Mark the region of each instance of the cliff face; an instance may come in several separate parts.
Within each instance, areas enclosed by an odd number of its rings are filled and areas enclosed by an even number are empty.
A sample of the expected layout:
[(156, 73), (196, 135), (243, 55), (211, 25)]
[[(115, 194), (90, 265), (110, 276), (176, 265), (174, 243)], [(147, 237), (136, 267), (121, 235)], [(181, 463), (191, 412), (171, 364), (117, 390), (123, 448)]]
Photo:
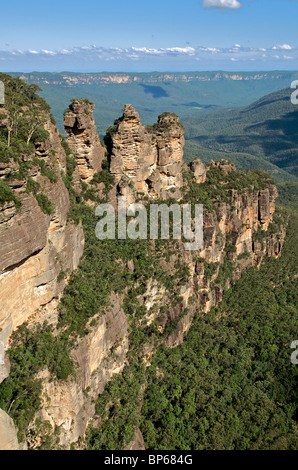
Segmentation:
[[(59, 438), (59, 445), (68, 448), (71, 442), (75, 442), (84, 435), (88, 422), (95, 412), (95, 401), (98, 395), (103, 392), (106, 384), (113, 375), (121, 372), (126, 362), (126, 356), (128, 349), (128, 321), (121, 307), (121, 299), (112, 293), (111, 300), (111, 308), (102, 316), (95, 317), (96, 324), (85, 338), (79, 339), (72, 354), (77, 366), (77, 374), (75, 380), (71, 377), (68, 381), (53, 381), (48, 371), (44, 371), (39, 375), (43, 383), (43, 402), (41, 410), (37, 413), (36, 418), (49, 422), (53, 429), (60, 429)], [(40, 440), (38, 434), (30, 443), (30, 447), (37, 448)]]
[(105, 155), (105, 151), (98, 136), (93, 115), (94, 105), (87, 100), (74, 100), (65, 114), (64, 119), (64, 124), (66, 132), (69, 133), (69, 137), (67, 141), (70, 147), (73, 152), (77, 162), (79, 175), (82, 180), (87, 183), (91, 180), (95, 173), (101, 170), (102, 161)]
[[(27, 145), (23, 144), (23, 149), (18, 154), (13, 142), (1, 156), (0, 163), (0, 183), (1, 187), (0, 216), (0, 284), (1, 294), (0, 317), (0, 340), (6, 349), (9, 345), (9, 338), (18, 326), (27, 321), (34, 322), (44, 319), (51, 321), (51, 316), (56, 307), (58, 297), (64, 288), (68, 277), (78, 265), (84, 247), (84, 235), (81, 223), (76, 225), (68, 219), (70, 204), (69, 194), (62, 177), (66, 172), (66, 156), (57, 129), (47, 110), (42, 110), (40, 116), (44, 139)], [(17, 448), (17, 441), (11, 420), (1, 409), (0, 420), (0, 448)], [(0, 108), (0, 129), (9, 130), (12, 109), (8, 106)], [(3, 365), (0, 361), (0, 382), (9, 375), (9, 362), (6, 356)], [(29, 121), (31, 117), (24, 106), (24, 126), (34, 125)], [(19, 110), (21, 120), (23, 112)], [(22, 124), (14, 122), (15, 126)], [(7, 147), (2, 143), (2, 149)]]
[(110, 159), (110, 171), (115, 177), (120, 193), (132, 201), (135, 192), (154, 198), (166, 198), (170, 195), (179, 199), (182, 183), (182, 174), (184, 133), (183, 128), (177, 116), (169, 113), (165, 113), (159, 117), (158, 123), (148, 129), (142, 125), (138, 114), (131, 105), (126, 105), (122, 117), (114, 126), (109, 135)]
[[(25, 437), (29, 448), (40, 448), (42, 436), (36, 424), (36, 419), (48, 425), (53, 447), (69, 448), (72, 443), (79, 442), (78, 447), (84, 447), (84, 435), (89, 424), (100, 428), (104, 416), (97, 415), (95, 402), (113, 376), (122, 372), (126, 365), (132, 362), (130, 350), (134, 345), (134, 337), (142, 334), (145, 338), (138, 347), (138, 361), (148, 366), (157, 346), (163, 343), (172, 348), (181, 343), (185, 332), (190, 328), (194, 315), (208, 311), (222, 299), (223, 292), (247, 267), (260, 264), (264, 256), (279, 256), (285, 236), (284, 226), (272, 229), (277, 191), (272, 183), (258, 176), (248, 178), (227, 161), (211, 162), (206, 168), (198, 158), (193, 162), (189, 170), (183, 162), (183, 130), (176, 116), (166, 113), (160, 116), (157, 124), (150, 129), (144, 127), (132, 106), (126, 105), (123, 116), (107, 134), (107, 143), (110, 160), (110, 173), (114, 175), (118, 193), (128, 196), (128, 203), (145, 196), (151, 199), (174, 197), (182, 202), (204, 202), (204, 245), (201, 251), (185, 251), (182, 241), (170, 241), (160, 247), (157, 241), (148, 242), (146, 260), (154, 260), (148, 269), (137, 263), (141, 254), (132, 246), (127, 246), (123, 258), (111, 257), (118, 246), (106, 245), (104, 256), (113, 260), (105, 269), (103, 280), (98, 270), (93, 273), (99, 278), (96, 288), (108, 293), (107, 302), (93, 316), (89, 314), (84, 334), (78, 335), (71, 329), (71, 356), (75, 363), (75, 375), (63, 380), (54, 378), (46, 366), (36, 376), (42, 380), (41, 404), (29, 426)], [(59, 298), (72, 271), (77, 267), (83, 251), (84, 237), (82, 226), (74, 224), (67, 219), (70, 206), (69, 194), (61, 177), (66, 172), (66, 156), (54, 125), (48, 118), (44, 124), (49, 136), (43, 141), (35, 144), (33, 153), (24, 157), (26, 161), (36, 163), (36, 157), (45, 163), (29, 165), (27, 173), (21, 179), (19, 173), (20, 161), (0, 162), (0, 178), (6, 181), (14, 196), (0, 206), (1, 299), (0, 318), (0, 338), (6, 345), (16, 327), (29, 319), (29, 326), (46, 320), (53, 325), (56, 337), (62, 330), (58, 322)], [(65, 126), (70, 135), (68, 141), (78, 164), (78, 176), (88, 183), (101, 168), (104, 150), (97, 136), (92, 112), (93, 108), (87, 101), (74, 101), (65, 117)], [(0, 416), (0, 448), (18, 448), (14, 427), (9, 417), (3, 412)], [(108, 269), (124, 283), (125, 287), (107, 289)], [(136, 426), (133, 440), (127, 443), (127, 449), (143, 448), (142, 436)], [(96, 265), (89, 235), (84, 257)], [(51, 211), (46, 211), (37, 194), (45, 194), (51, 203)], [(5, 365), (0, 365), (0, 376), (3, 380), (8, 374), (9, 364), (6, 357)], [(75, 311), (81, 313), (84, 289)], [(88, 271), (79, 268), (78, 278), (87, 276)], [(145, 336), (146, 328), (157, 328), (151, 335)], [(13, 169), (19, 178), (6, 179)], [(54, 435), (58, 428), (60, 433), (55, 442)], [(158, 263), (159, 275), (154, 275)], [(4, 439), (3, 428), (8, 430)]]
[[(63, 290), (65, 283), (63, 278), (58, 280), (60, 272), (71, 273), (77, 266), (83, 250), (84, 237), (81, 225), (77, 226), (66, 219), (70, 208), (69, 195), (60, 175), (61, 171), (65, 171), (65, 153), (61, 145), (58, 133), (54, 125), (49, 120), (45, 125), (49, 133), (48, 139), (44, 142), (37, 145), (33, 154), (26, 158), (27, 163), (34, 163), (37, 158), (42, 159), (42, 166), (33, 164), (29, 169), (27, 175), (20, 179), (16, 172), (16, 178), (4, 180), (12, 166), (17, 173), (20, 165), (10, 162), (1, 164), (1, 179), (6, 181), (19, 201), (21, 207), (17, 207), (14, 201), (4, 203), (0, 209), (0, 286), (2, 294), (0, 313), (1, 339), (6, 343), (7, 339), (16, 327), (26, 321), (33, 313), (46, 306)], [(28, 181), (33, 182), (38, 186), (40, 193), (46, 195), (51, 204), (52, 211), (49, 215), (43, 211), (34, 194), (28, 191)], [(43, 173), (44, 164), (51, 169), (53, 177), (52, 182)]]

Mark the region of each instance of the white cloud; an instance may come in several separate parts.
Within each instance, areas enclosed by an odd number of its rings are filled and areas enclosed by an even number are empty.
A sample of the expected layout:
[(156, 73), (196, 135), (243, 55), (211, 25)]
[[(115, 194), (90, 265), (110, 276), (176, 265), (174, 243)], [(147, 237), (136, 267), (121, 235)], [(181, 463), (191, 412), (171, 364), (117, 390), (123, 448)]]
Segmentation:
[(292, 50), (294, 49), (291, 45), (285, 44), (281, 44), (283, 45), (274, 45), (272, 48), (272, 50)]
[(211, 52), (213, 54), (220, 53), (221, 51), (220, 49), (212, 47), (200, 47), (197, 49), (203, 52)]
[(242, 6), (238, 0), (203, 0), (203, 7), (206, 8), (212, 8), (231, 9), (238, 9)]
[(174, 47), (172, 48), (167, 48), (166, 51), (181, 54), (194, 55), (195, 53), (195, 49), (191, 47), (186, 47), (182, 48), (178, 47)]
[(91, 45), (78, 46), (66, 49), (54, 50), (46, 49), (36, 50), (32, 49), (28, 50), (22, 50), (0, 51), (0, 59), (8, 62), (18, 61), (18, 68), (27, 61), (31, 64), (50, 64), (56, 64), (55, 67), (65, 70), (66, 64), (81, 63), (90, 64), (90, 67), (104, 67), (103, 63), (118, 63), (120, 68), (123, 63), (127, 64), (136, 62), (140, 64), (145, 63), (173, 63), (174, 61), (178, 64), (189, 64), (193, 61), (204, 61), (210, 64), (215, 64), (218, 62), (222, 68), (222, 63), (249, 63), (259, 61), (263, 63), (277, 60), (290, 63), (294, 60), (298, 61), (298, 48), (287, 44), (276, 45), (268, 49), (261, 47), (247, 47), (236, 42), (232, 47), (216, 47), (216, 45), (200, 45), (193, 47), (187, 45), (153, 48), (142, 45), (133, 46), (124, 48), (118, 47), (106, 47)]
[(53, 55), (51, 56), (56, 55), (56, 52), (48, 50), (42, 49), (41, 52), (48, 55)]

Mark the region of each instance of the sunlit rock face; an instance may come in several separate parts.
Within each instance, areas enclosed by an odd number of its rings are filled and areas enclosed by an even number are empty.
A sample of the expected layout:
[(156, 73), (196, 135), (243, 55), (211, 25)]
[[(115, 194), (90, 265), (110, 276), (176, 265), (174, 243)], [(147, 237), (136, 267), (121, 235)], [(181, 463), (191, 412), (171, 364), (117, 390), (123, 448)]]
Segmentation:
[(201, 184), (199, 183), (204, 183), (206, 180), (206, 168), (202, 161), (198, 158), (197, 158), (193, 160), (190, 165), (190, 168), (194, 174), (194, 176), (196, 183)]
[[(147, 128), (141, 123), (139, 115), (131, 105), (127, 104), (124, 109), (123, 116), (115, 124), (109, 135), (109, 143), (111, 156), (110, 161), (110, 171), (119, 185), (120, 193), (124, 195), (124, 188), (130, 185), (135, 192), (153, 198), (179, 197), (182, 184), (182, 172), (184, 137), (183, 127), (175, 114), (165, 113), (160, 116), (157, 123)], [(123, 176), (127, 176), (126, 185), (123, 184)]]
[(101, 166), (105, 155), (105, 150), (101, 143), (97, 133), (93, 112), (95, 106), (87, 100), (74, 100), (67, 111), (64, 116), (64, 124), (66, 132), (69, 134), (67, 141), (73, 153), (77, 163), (79, 175), (82, 180), (87, 183), (92, 179), (95, 173), (101, 170)]

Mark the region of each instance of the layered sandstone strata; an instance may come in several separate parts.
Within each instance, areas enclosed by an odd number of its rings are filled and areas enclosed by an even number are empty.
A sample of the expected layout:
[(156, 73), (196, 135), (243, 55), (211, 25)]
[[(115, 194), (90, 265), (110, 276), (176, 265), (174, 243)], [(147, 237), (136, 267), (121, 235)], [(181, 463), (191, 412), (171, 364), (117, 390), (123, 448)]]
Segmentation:
[(73, 153), (77, 163), (79, 175), (82, 180), (87, 183), (92, 179), (95, 173), (100, 171), (105, 154), (105, 150), (99, 139), (96, 128), (93, 112), (95, 106), (87, 100), (74, 100), (67, 111), (64, 116), (64, 124), (66, 132), (69, 134), (67, 141)]
[(127, 196), (138, 193), (154, 198), (165, 198), (169, 196), (179, 197), (182, 184), (182, 174), (184, 135), (183, 127), (175, 114), (165, 113), (159, 116), (158, 123), (148, 129), (141, 123), (139, 115), (131, 105), (127, 104), (124, 109), (123, 116), (115, 124), (108, 134), (110, 155), (110, 171), (115, 177), (120, 193)]
[[(32, 155), (23, 155), (23, 160), (30, 164), (27, 174), (21, 180), (19, 175), (6, 179), (7, 174), (18, 170), (18, 164), (14, 159), (0, 165), (0, 177), (13, 191), (19, 202), (19, 207), (14, 201), (6, 202), (0, 206), (0, 284), (1, 294), (0, 317), (0, 340), (6, 345), (11, 333), (21, 324), (31, 318), (33, 314), (39, 315), (43, 309), (50, 307), (51, 302), (58, 297), (64, 288), (67, 276), (77, 267), (83, 251), (84, 237), (82, 226), (76, 225), (67, 218), (70, 207), (69, 195), (61, 176), (66, 170), (66, 156), (62, 147), (58, 131), (49, 118), (45, 123), (45, 128), (50, 134), (44, 142), (36, 144)], [(35, 186), (37, 194), (43, 195), (51, 205), (52, 211), (48, 214), (40, 207), (35, 192), (29, 190), (28, 181)], [(51, 175), (52, 183), (42, 168), (47, 168)], [(1, 376), (3, 380), (6, 372), (2, 370)]]

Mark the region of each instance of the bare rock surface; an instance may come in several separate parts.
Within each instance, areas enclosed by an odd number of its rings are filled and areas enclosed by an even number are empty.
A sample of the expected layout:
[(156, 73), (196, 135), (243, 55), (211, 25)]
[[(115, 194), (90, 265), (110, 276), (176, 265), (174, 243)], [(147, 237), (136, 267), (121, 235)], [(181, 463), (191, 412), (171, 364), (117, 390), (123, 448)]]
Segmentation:
[(132, 187), (136, 192), (153, 198), (179, 197), (182, 184), (182, 172), (184, 137), (184, 128), (175, 114), (165, 113), (159, 116), (158, 123), (148, 129), (141, 123), (139, 115), (131, 105), (127, 104), (124, 109), (122, 118), (117, 121), (110, 135), (111, 158), (110, 167), (110, 172), (114, 175), (119, 187), (121, 194), (125, 195), (123, 180), (123, 175), (129, 178)]
[(89, 183), (95, 173), (100, 171), (103, 159), (105, 155), (105, 151), (98, 136), (93, 114), (94, 104), (89, 102), (88, 100), (74, 100), (65, 114), (64, 119), (64, 124), (66, 132), (69, 134), (67, 141), (74, 155), (77, 162), (79, 175), (84, 182)]

